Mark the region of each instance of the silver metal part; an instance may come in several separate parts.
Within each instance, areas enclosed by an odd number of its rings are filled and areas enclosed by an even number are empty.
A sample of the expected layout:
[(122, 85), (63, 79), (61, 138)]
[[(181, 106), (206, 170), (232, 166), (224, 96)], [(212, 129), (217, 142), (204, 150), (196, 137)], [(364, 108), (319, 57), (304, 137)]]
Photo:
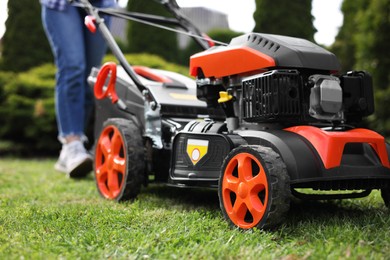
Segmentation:
[(230, 117), (226, 118), (226, 120), (227, 128), (230, 133), (237, 129), (238, 129), (239, 125), (238, 117)]
[(153, 148), (162, 149), (163, 147), (161, 130), (162, 130), (161, 114), (160, 113), (161, 107), (158, 103), (151, 99), (149, 92), (150, 91), (144, 90), (143, 93), (144, 97), (145, 113), (145, 133), (146, 137), (149, 137), (153, 142)]
[(222, 80), (220, 79), (213, 79), (207, 78), (203, 78), (201, 79), (196, 79), (196, 82), (197, 86), (212, 85), (220, 85), (222, 84)]
[(313, 75), (309, 77), (309, 81), (312, 81), (314, 84), (310, 94), (310, 103), (309, 114), (313, 117), (318, 119), (323, 120), (337, 121), (344, 120), (344, 115), (342, 109), (342, 90), (339, 79), (337, 77), (325, 75)]

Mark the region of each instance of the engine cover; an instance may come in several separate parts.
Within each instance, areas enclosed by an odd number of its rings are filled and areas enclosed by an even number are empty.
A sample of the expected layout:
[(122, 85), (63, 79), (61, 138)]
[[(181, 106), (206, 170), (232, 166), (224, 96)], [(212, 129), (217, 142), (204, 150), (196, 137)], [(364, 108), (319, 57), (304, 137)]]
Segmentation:
[(250, 33), (232, 39), (228, 46), (219, 46), (191, 56), (190, 63), (190, 72), (192, 76), (205, 77), (214, 77), (218, 78), (228, 76), (247, 73), (272, 68), (280, 68), (309, 69), (329, 71), (339, 71), (340, 67), (339, 61), (334, 54), (315, 44), (307, 40), (298, 38), (277, 35), (258, 33)]

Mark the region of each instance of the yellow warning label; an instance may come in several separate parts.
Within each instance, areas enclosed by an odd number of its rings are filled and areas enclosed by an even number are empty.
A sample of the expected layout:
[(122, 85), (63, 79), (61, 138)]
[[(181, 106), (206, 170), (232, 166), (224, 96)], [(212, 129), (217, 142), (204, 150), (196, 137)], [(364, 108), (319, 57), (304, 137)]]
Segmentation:
[(188, 139), (187, 142), (187, 153), (193, 164), (194, 165), (203, 157), (207, 154), (209, 141), (207, 140), (192, 139)]
[(170, 96), (174, 98), (174, 99), (187, 100), (197, 100), (197, 97), (194, 95), (186, 94), (174, 93), (170, 93)]

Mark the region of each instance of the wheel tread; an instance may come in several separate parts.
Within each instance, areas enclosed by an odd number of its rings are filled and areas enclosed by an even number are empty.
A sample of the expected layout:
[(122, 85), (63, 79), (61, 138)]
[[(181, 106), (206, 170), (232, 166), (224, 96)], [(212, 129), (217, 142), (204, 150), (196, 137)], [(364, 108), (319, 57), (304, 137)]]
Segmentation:
[(125, 182), (120, 195), (116, 199), (117, 201), (121, 201), (133, 199), (139, 194), (143, 182), (144, 174), (144, 149), (143, 140), (140, 131), (134, 123), (130, 120), (119, 118), (112, 118), (107, 120), (104, 124), (104, 128), (110, 125), (114, 126), (120, 131), (123, 136), (124, 145), (126, 150), (127, 155), (126, 160), (127, 165), (126, 182)]
[[(255, 151), (261, 159), (264, 168), (268, 173), (268, 177), (269, 193), (267, 210), (262, 219), (256, 226), (258, 229), (271, 229), (279, 225), (283, 222), (290, 207), (291, 190), (290, 189), (290, 179), (287, 172), (287, 168), (280, 155), (271, 148), (258, 145), (243, 145), (232, 150), (230, 154), (233, 156), (239, 151)], [(223, 204), (221, 192), (222, 188), (221, 186), (223, 175), (223, 171), (220, 178), (219, 190), (220, 204), (224, 217), (228, 220), (230, 224), (234, 225), (234, 223), (230, 220), (225, 211)], [(228, 161), (231, 159), (229, 155), (225, 159), (223, 165), (227, 165)]]

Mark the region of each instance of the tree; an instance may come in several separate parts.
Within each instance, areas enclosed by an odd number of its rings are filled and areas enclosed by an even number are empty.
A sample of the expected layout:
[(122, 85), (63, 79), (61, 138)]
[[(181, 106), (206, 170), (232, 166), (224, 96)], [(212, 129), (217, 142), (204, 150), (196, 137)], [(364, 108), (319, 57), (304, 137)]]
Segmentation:
[(362, 68), (371, 72), (374, 78), (375, 84), (378, 89), (387, 89), (390, 85), (390, 53), (389, 49), (390, 35), (390, 0), (371, 0), (366, 2), (369, 4), (362, 11), (357, 13), (356, 19), (358, 28), (356, 38), (356, 67)]
[(331, 47), (331, 51), (334, 52), (339, 59), (341, 64), (341, 71), (344, 72), (350, 71), (355, 66), (356, 62), (356, 38), (356, 30), (358, 26), (357, 16), (366, 8), (368, 4), (368, 0), (344, 0), (342, 4), (341, 10), (343, 14), (343, 23), (336, 37), (334, 42)]
[(390, 53), (388, 45), (390, 41), (390, 0), (370, 0), (365, 8), (358, 13), (356, 18), (357, 22), (356, 47), (356, 63), (355, 67), (361, 69), (369, 71), (373, 77), (374, 87), (375, 93), (376, 111), (371, 124), (374, 128), (386, 136), (390, 138), (390, 112), (388, 105), (390, 102)]
[(1, 65), (1, 69), (12, 71), (24, 71), (30, 68), (41, 64), (53, 60), (50, 47), (46, 37), (44, 33), (40, 17), (40, 6), (39, 1), (23, 0), (8, 0), (8, 17), (5, 24), (6, 26), (6, 31), (3, 38), (3, 45)]
[(354, 69), (355, 70), (364, 70), (369, 72), (373, 78), (376, 110), (374, 116), (370, 117), (369, 120), (371, 127), (380, 132), (387, 137), (390, 137), (390, 111), (388, 107), (390, 100), (390, 53), (388, 49), (388, 44), (390, 41), (390, 0), (344, 0), (342, 7), (344, 18), (344, 22), (337, 36), (332, 49), (341, 60), (343, 72)]
[[(158, 55), (170, 61), (176, 61), (178, 49), (177, 38), (175, 33), (158, 28), (136, 22), (130, 22), (128, 28), (127, 36), (128, 40), (128, 51), (135, 53), (149, 53)], [(160, 4), (152, 0), (128, 0), (127, 11), (136, 12), (156, 15), (169, 16), (169, 12)]]
[(256, 23), (254, 30), (256, 32), (278, 34), (302, 38), (312, 41), (314, 41), (314, 35), (317, 30), (315, 28), (313, 24), (314, 17), (311, 15), (312, 4), (311, 0), (292, 1), (288, 0), (281, 0), (277, 1), (273, 0), (256, 0), (256, 10), (253, 16)]

